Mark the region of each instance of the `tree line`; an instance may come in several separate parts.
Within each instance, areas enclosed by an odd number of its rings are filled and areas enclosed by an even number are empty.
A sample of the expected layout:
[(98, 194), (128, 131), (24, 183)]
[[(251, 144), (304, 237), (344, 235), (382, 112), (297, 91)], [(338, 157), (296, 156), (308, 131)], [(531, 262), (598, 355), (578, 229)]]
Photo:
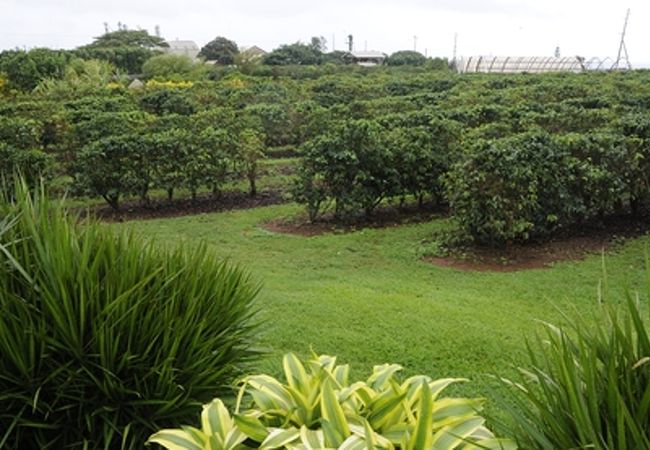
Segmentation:
[[(260, 66), (309, 66), (325, 64), (348, 64), (352, 62), (347, 52), (337, 51), (327, 52), (325, 38), (313, 37), (309, 43), (296, 42), (282, 45), (265, 55), (242, 52), (236, 42), (219, 35), (203, 46), (198, 53), (199, 61), (194, 61), (185, 55), (163, 54), (168, 44), (163, 38), (150, 34), (145, 30), (129, 30), (122, 27), (118, 30), (104, 33), (90, 43), (71, 50), (37, 48), (29, 50), (8, 50), (0, 52), (0, 86), (4, 81), (12, 87), (24, 91), (32, 91), (43, 81), (63, 79), (73, 60), (97, 60), (110, 64), (112, 76), (132, 74), (151, 76), (181, 75), (186, 77), (192, 73), (195, 78), (204, 77), (213, 71), (202, 63), (206, 60), (216, 64), (217, 68), (235, 66), (244, 71), (250, 71)], [(396, 66), (427, 66), (440, 70), (449, 68), (446, 60), (439, 58), (428, 58), (417, 52), (406, 50), (396, 52), (386, 59), (386, 64)]]

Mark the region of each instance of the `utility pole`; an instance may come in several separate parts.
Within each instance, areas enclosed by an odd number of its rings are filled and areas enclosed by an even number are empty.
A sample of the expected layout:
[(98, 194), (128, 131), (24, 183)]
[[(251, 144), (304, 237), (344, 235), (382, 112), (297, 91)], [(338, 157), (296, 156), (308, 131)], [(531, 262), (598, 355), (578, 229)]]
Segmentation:
[(457, 57), (457, 48), (458, 32), (454, 33), (453, 53), (452, 58), (452, 64), (454, 64), (455, 65)]
[(612, 70), (621, 70), (621, 62), (624, 58), (625, 64), (627, 71), (633, 69), (629, 60), (629, 56), (625, 42), (625, 37), (629, 19), (630, 13), (630, 9), (628, 9), (626, 15), (625, 20), (618, 51), (617, 58), (615, 62), (612, 67)]
[(417, 51), (417, 40), (419, 38), (415, 35), (413, 36), (414, 44), (414, 51)]

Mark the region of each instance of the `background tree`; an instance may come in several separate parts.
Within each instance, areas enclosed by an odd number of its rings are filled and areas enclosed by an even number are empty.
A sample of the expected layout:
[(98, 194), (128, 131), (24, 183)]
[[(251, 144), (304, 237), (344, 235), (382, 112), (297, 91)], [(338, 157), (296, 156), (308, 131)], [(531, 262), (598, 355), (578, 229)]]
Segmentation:
[(168, 89), (157, 89), (147, 93), (140, 100), (141, 107), (147, 112), (161, 116), (168, 114), (190, 115), (195, 112), (195, 107), (193, 103), (186, 92), (178, 89)]
[(439, 57), (430, 58), (427, 62), (427, 67), (433, 70), (439, 70), (448, 71), (454, 68), (448, 59)]
[(169, 78), (175, 75), (188, 76), (195, 70), (197, 65), (192, 59), (185, 55), (164, 54), (154, 56), (147, 60), (142, 67), (142, 71), (146, 77), (156, 77)]
[(240, 53), (237, 45), (235, 42), (224, 37), (218, 36), (201, 48), (198, 56), (207, 59), (205, 60), (215, 61), (219, 64), (226, 65), (231, 65), (235, 63), (235, 57)]
[(25, 179), (30, 185), (34, 185), (40, 177), (47, 179), (52, 177), (52, 157), (43, 151), (42, 140), (42, 124), (35, 120), (16, 117), (4, 117), (0, 114), (0, 179), (9, 181), (15, 173), (20, 172)]
[(262, 59), (261, 57), (250, 52), (239, 52), (234, 58), (234, 63), (237, 67), (241, 73), (249, 75), (253, 73), (262, 63)]
[(247, 128), (240, 133), (239, 140), (239, 150), (241, 161), (240, 161), (243, 174), (245, 175), (249, 182), (249, 196), (254, 197), (257, 193), (256, 181), (258, 174), (258, 164), (260, 159), (264, 158), (264, 138), (256, 130)]
[(322, 53), (326, 52), (327, 50), (327, 43), (326, 39), (322, 36), (316, 36), (312, 37), (310, 42), (312, 47), (313, 48), (318, 51)]
[(305, 44), (297, 41), (296, 43), (283, 45), (266, 55), (263, 62), (268, 65), (316, 65), (322, 63), (323, 55), (319, 48), (311, 44)]
[(163, 38), (149, 34), (146, 30), (128, 30), (124, 29), (107, 33), (95, 38), (94, 42), (84, 47), (89, 48), (104, 48), (127, 47), (137, 47), (153, 49), (159, 47), (169, 47)]
[(336, 50), (328, 53), (323, 53), (323, 63), (343, 64), (347, 64), (350, 62), (347, 57), (348, 53), (340, 50)]
[(122, 30), (107, 33), (98, 37), (90, 44), (80, 47), (76, 51), (77, 55), (85, 59), (101, 59), (109, 61), (119, 69), (128, 73), (141, 73), (143, 63), (153, 56), (159, 53), (159, 47), (168, 47), (168, 44), (160, 37), (151, 35), (145, 30)]
[(61, 50), (53, 50), (45, 48), (36, 48), (27, 52), (13, 50), (0, 53), (0, 72), (4, 72), (7, 76), (8, 81), (13, 85), (23, 90), (33, 90), (43, 79), (53, 78), (58, 79), (64, 75), (65, 67), (73, 55), (69, 52)]
[(65, 69), (64, 77), (58, 78), (48, 78), (41, 81), (36, 88), (35, 92), (44, 94), (48, 96), (63, 99), (83, 95), (96, 94), (99, 90), (103, 90), (114, 75), (116, 71), (115, 67), (107, 61), (94, 59), (88, 60), (77, 58), (71, 61)]
[(410, 65), (416, 66), (420, 66), (425, 64), (427, 60), (425, 56), (418, 52), (409, 50), (401, 50), (403, 51), (398, 51), (390, 55), (387, 59), (386, 63), (391, 66)]

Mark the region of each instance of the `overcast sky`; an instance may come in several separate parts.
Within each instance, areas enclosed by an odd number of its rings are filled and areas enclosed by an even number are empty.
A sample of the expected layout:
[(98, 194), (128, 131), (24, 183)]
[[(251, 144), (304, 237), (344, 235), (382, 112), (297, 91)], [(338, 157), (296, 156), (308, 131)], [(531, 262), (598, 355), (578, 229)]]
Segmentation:
[(153, 33), (157, 24), (164, 38), (194, 40), (200, 47), (220, 34), (234, 40), (241, 46), (257, 45), (269, 51), (281, 44), (309, 40), (311, 36), (324, 36), (330, 49), (343, 49), (347, 34), (353, 34), (356, 50), (378, 50), (388, 53), (402, 49), (415, 49), (430, 56), (452, 57), (456, 32), (458, 56), (484, 55), (507, 56), (551, 56), (558, 45), (563, 56), (581, 55), (587, 57), (616, 56), (627, 7), (631, 9), (626, 41), (632, 65), (650, 66), (650, 0), (630, 0), (626, 3), (606, 0), (329, 0), (314, 2), (307, 0), (231, 0), (192, 0), (171, 2), (160, 0), (0, 0), (0, 49), (43, 47), (72, 48), (91, 42), (93, 37), (103, 33), (105, 21), (113, 31), (121, 21), (131, 29), (142, 28)]

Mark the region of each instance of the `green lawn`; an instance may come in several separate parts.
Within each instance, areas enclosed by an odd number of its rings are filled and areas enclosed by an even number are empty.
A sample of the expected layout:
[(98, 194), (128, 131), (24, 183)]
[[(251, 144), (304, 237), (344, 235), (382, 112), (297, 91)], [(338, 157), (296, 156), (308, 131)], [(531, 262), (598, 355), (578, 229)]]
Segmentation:
[[(271, 352), (270, 358), (261, 363), (259, 369), (277, 374), (280, 354), (290, 350), (305, 355), (313, 348), (316, 352), (338, 355), (341, 362), (351, 363), (354, 376), (364, 376), (376, 363), (393, 362), (407, 367), (406, 374), (424, 373), (436, 377), (467, 377), (473, 381), (459, 389), (466, 395), (491, 395), (487, 388), (495, 384), (486, 374), (513, 375), (515, 366), (525, 361), (524, 342), (539, 326), (538, 319), (562, 324), (562, 317), (558, 310), (590, 313), (597, 310), (597, 290), (604, 271), (601, 255), (588, 256), (584, 261), (559, 263), (551, 268), (507, 273), (477, 273), (433, 266), (417, 258), (419, 243), (445, 222), (441, 221), (381, 229), (368, 229), (346, 234), (330, 234), (311, 238), (273, 233), (262, 228), (263, 221), (298, 214), (301, 209), (294, 205), (282, 205), (252, 210), (120, 224), (160, 243), (193, 245), (204, 239), (214, 250), (215, 256), (225, 257), (249, 269), (256, 280), (263, 284), (259, 299), (264, 326), (260, 333), (260, 344)], [(645, 282), (644, 250), (650, 243), (650, 237), (632, 240), (606, 255), (607, 280), (606, 287), (608, 300), (620, 299), (625, 288), (636, 289)]]

